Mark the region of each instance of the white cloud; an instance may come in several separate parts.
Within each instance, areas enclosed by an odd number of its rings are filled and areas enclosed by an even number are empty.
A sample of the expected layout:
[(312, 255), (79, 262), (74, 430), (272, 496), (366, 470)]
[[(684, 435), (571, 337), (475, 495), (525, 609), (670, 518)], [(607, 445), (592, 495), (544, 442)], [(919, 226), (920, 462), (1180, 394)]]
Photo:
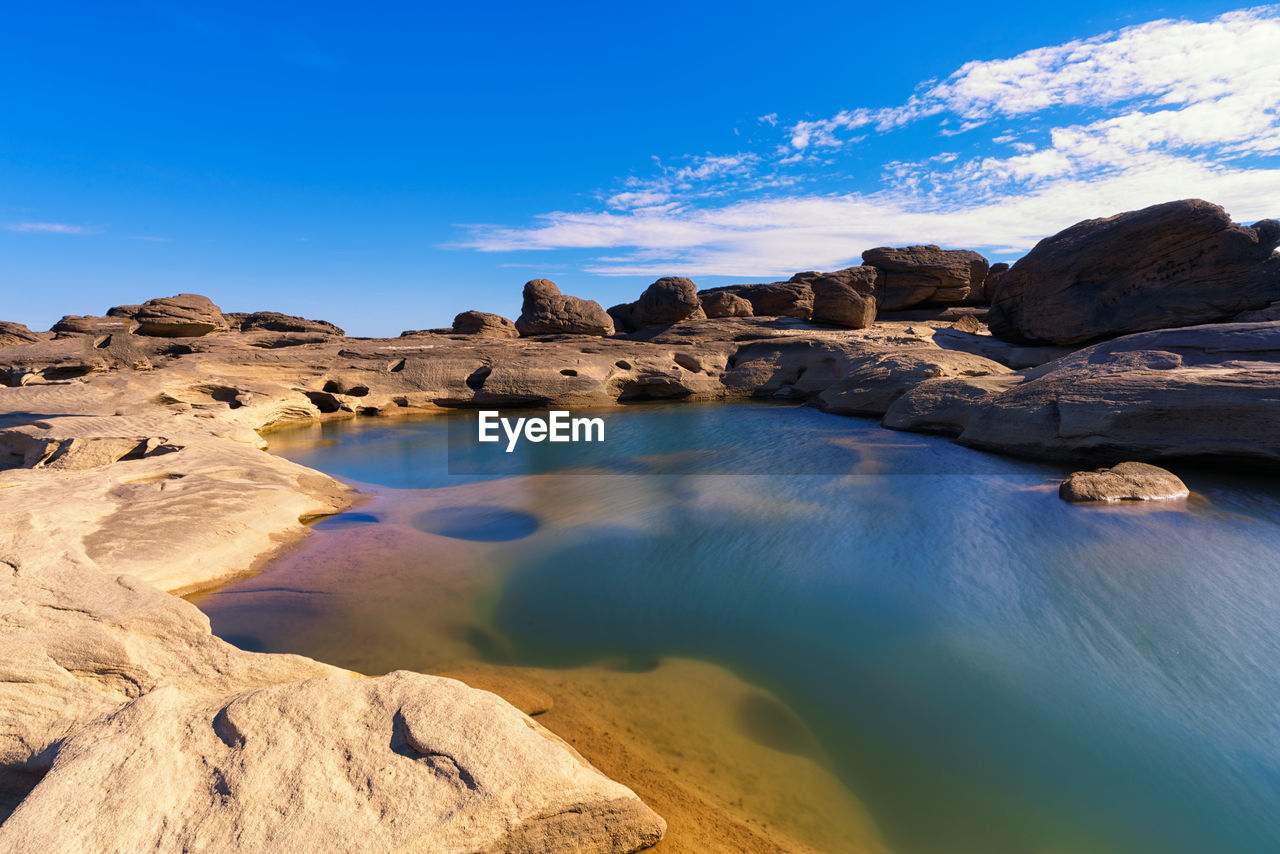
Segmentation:
[(55, 234), (78, 235), (92, 233), (92, 229), (82, 226), (62, 223), (40, 222), (9, 223), (3, 227), (7, 230), (22, 233), (34, 233)]
[[(855, 262), (863, 249), (888, 243), (931, 242), (1015, 254), (1076, 221), (1178, 198), (1200, 197), (1221, 203), (1241, 222), (1280, 215), (1280, 5), (1234, 11), (1208, 21), (1160, 20), (997, 60), (968, 62), (941, 81), (928, 81), (896, 107), (845, 109), (827, 118), (783, 124), (773, 112), (758, 123), (777, 128), (781, 138), (763, 151), (686, 158), (681, 166), (659, 166), (656, 176), (629, 179), (623, 191), (606, 197), (606, 211), (554, 212), (539, 216), (531, 227), (476, 227), (467, 246), (484, 251), (573, 249), (612, 250), (585, 269), (607, 275), (683, 272), (692, 275), (767, 276)], [(871, 134), (890, 134), (931, 119), (940, 143), (932, 157), (883, 163), (880, 186), (860, 192), (795, 192), (799, 184), (838, 176), (838, 157)]]

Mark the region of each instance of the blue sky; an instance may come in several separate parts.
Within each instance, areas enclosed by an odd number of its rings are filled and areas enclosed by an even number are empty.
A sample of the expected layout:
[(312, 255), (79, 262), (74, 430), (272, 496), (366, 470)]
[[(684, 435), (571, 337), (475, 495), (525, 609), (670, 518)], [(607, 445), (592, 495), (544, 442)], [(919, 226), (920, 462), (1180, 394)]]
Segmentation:
[(347, 4), (10, 4), (0, 41), (0, 280), (5, 298), (0, 317), (45, 329), (64, 313), (101, 313), (111, 305), (187, 291), (207, 294), (227, 310), (271, 309), (334, 320), (356, 335), (446, 325), (456, 312), (476, 307), (515, 316), (523, 281), (541, 275), (606, 305), (630, 299), (658, 275), (685, 274), (706, 286), (855, 263), (862, 250), (883, 243), (940, 242), (1011, 261), (1041, 237), (1079, 220), (1172, 198), (1206, 196), (1246, 222), (1280, 213), (1280, 8), (1207, 3), (1069, 4), (1038, 13), (1026, 5), (774, 3), (734, 3), (388, 4), (360, 8)]

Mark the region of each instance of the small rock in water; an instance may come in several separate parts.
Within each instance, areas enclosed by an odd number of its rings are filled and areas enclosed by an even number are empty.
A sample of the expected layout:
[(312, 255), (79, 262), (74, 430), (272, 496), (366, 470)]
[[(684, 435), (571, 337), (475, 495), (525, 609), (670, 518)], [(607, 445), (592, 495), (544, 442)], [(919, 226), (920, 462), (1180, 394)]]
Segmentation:
[(1113, 467), (1093, 471), (1072, 473), (1060, 486), (1059, 495), (1062, 499), (1073, 503), (1102, 501), (1109, 502), (1129, 500), (1143, 501), (1180, 499), (1189, 496), (1189, 490), (1176, 475), (1160, 467), (1138, 462), (1124, 462)]

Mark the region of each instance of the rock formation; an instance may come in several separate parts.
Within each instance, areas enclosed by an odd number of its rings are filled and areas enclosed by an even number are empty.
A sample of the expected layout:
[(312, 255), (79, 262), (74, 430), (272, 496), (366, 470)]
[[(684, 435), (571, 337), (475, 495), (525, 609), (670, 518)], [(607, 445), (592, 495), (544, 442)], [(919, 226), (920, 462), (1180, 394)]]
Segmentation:
[(453, 332), (459, 334), (476, 335), (481, 337), (514, 338), (520, 336), (516, 326), (512, 321), (500, 315), (472, 310), (463, 312), (455, 316), (451, 328)]
[(262, 311), (250, 313), (228, 313), (223, 316), (232, 326), (244, 332), (263, 331), (345, 336), (345, 331), (332, 323), (320, 320), (313, 320), (271, 311)]
[(984, 257), (972, 250), (944, 250), (934, 244), (899, 248), (882, 247), (868, 250), (862, 254), (863, 262), (882, 271), (883, 275), (877, 295), (881, 311), (895, 311), (919, 305), (954, 304), (966, 302), (973, 296), (980, 297), (988, 272), (988, 263)]
[(533, 279), (524, 285), (522, 312), (515, 324), (520, 336), (527, 336), (559, 334), (606, 336), (614, 334), (615, 328), (612, 319), (597, 302), (562, 294), (554, 282), (544, 279)]
[(1168, 500), (1186, 498), (1190, 492), (1180, 478), (1163, 468), (1139, 462), (1124, 462), (1112, 467), (1091, 471), (1074, 472), (1060, 484), (1059, 495), (1063, 500), (1074, 503), (1095, 502)]
[(1042, 241), (1002, 276), (987, 320), (994, 334), (1016, 341), (1055, 344), (1079, 344), (1136, 332), (1224, 321), (1241, 311), (1262, 308), (1280, 297), (1280, 258), (1272, 255), (1280, 240), (1280, 223), (1266, 219), (1252, 227), (1234, 224), (1222, 207), (1194, 199), (1166, 203), (1106, 218), (1084, 221)]
[(41, 340), (42, 336), (34, 332), (24, 325), (16, 322), (0, 321), (0, 347), (4, 347), (33, 342)]
[(694, 282), (682, 277), (663, 277), (647, 287), (633, 306), (631, 313), (634, 325), (638, 327), (676, 323), (681, 321), (706, 319)]
[(741, 296), (725, 291), (717, 291), (708, 293), (700, 298), (701, 304), (705, 315), (709, 318), (738, 317), (749, 317), (754, 315), (751, 303)]
[[(700, 292), (701, 297), (706, 298), (718, 293), (727, 293), (747, 300), (751, 304), (753, 316), (762, 317), (794, 317), (808, 320), (813, 314), (813, 291), (805, 281), (793, 281), (757, 284), (733, 285), (715, 288)], [(816, 274), (798, 274), (803, 275), (820, 275)]]
[(143, 304), (135, 316), (138, 326), (135, 332), (140, 335), (171, 338), (197, 337), (228, 328), (219, 308), (206, 297), (192, 294), (180, 294), (174, 297), (152, 299)]
[(875, 321), (877, 310), (876, 290), (880, 275), (875, 267), (862, 266), (814, 276), (806, 280), (813, 293), (812, 321), (855, 329), (867, 328)]

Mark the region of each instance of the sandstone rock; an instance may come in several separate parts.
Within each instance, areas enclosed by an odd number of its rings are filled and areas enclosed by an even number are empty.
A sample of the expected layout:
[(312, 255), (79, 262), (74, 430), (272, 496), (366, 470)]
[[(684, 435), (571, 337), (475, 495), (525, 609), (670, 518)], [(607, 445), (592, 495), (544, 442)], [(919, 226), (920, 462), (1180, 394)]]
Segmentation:
[(882, 424), (890, 429), (958, 436), (964, 431), (973, 415), (985, 401), (1014, 387), (1023, 381), (1023, 376), (1014, 373), (931, 379), (925, 379), (907, 389), (885, 412)]
[(141, 309), (142, 305), (120, 305), (108, 309), (105, 316), (133, 319)]
[(989, 305), (993, 302), (1001, 280), (1011, 267), (1008, 263), (1001, 262), (996, 264), (992, 265), (983, 284), (983, 302)]
[(898, 398), (924, 380), (947, 377), (970, 377), (1009, 374), (1009, 369), (987, 358), (963, 352), (924, 348), (917, 348), (870, 354), (854, 361), (851, 369), (842, 378), (817, 396), (818, 405), (824, 410), (842, 414), (883, 416)]
[(139, 325), (135, 332), (140, 335), (159, 337), (197, 337), (228, 328), (226, 322), (219, 308), (206, 297), (192, 294), (180, 294), (174, 297), (152, 299), (143, 304), (135, 317)]
[(472, 310), (459, 313), (453, 320), (452, 329), (453, 333), (499, 338), (517, 338), (519, 334), (514, 323), (510, 320), (500, 315)]
[(669, 324), (689, 320), (705, 319), (697, 289), (693, 282), (684, 277), (665, 277), (657, 280), (644, 291), (634, 305), (632, 315), (636, 326)]
[(655, 844), (665, 834), (665, 823), (626, 788), (603, 777), (560, 740), (496, 696), (451, 680), (400, 671), (373, 680), (333, 676), (270, 686), (222, 697), (193, 696), (174, 684), (146, 692), (101, 721), (82, 727), (62, 743), (47, 775), (0, 828), (0, 847), (12, 852), (185, 850), (214, 851), (549, 851), (632, 852)]
[(813, 306), (813, 293), (806, 281), (790, 281), (761, 284), (733, 285), (711, 289), (701, 292), (700, 296), (706, 297), (719, 293), (727, 293), (746, 299), (751, 305), (753, 315), (759, 317), (779, 317), (784, 316), (808, 319), (812, 316)]
[(923, 304), (951, 304), (964, 302), (981, 289), (988, 273), (988, 263), (983, 256), (970, 250), (943, 250), (934, 244), (899, 248), (881, 247), (863, 252), (863, 263), (878, 268), (884, 273), (877, 295), (881, 311), (893, 311)]
[(615, 331), (613, 320), (597, 302), (562, 294), (554, 282), (544, 279), (534, 279), (525, 284), (523, 297), (522, 312), (515, 325), (521, 336), (564, 334), (603, 336), (613, 335)]
[(620, 333), (630, 333), (639, 330), (634, 314), (636, 302), (617, 304), (607, 309), (607, 313), (614, 322), (616, 331)]
[(1194, 199), (1167, 203), (1102, 219), (1084, 221), (1044, 240), (1001, 277), (988, 320), (994, 334), (1014, 340), (1036, 343), (1078, 344), (1140, 331), (1217, 322), (1280, 299), (1280, 259), (1271, 254), (1280, 242), (1280, 223), (1267, 219), (1252, 227), (1234, 224), (1222, 207)]
[(701, 297), (701, 304), (706, 317), (711, 318), (736, 317), (749, 317), (754, 315), (751, 303), (744, 298), (733, 293), (722, 291), (708, 293)]
[(252, 332), (261, 331), (331, 335), (341, 337), (345, 336), (345, 331), (332, 323), (320, 320), (312, 320), (271, 311), (248, 313), (228, 313), (223, 316), (232, 326), (243, 332)]
[(1280, 300), (1269, 305), (1260, 309), (1243, 312), (1231, 318), (1229, 322), (1235, 323), (1254, 322), (1269, 322), (1280, 321)]
[(0, 347), (4, 347), (33, 342), (43, 340), (41, 336), (33, 332), (25, 325), (14, 322), (0, 321)]
[(816, 322), (856, 329), (864, 328), (874, 323), (877, 310), (875, 293), (879, 276), (877, 269), (873, 267), (861, 266), (815, 276), (806, 280), (814, 295), (813, 302), (812, 319)]
[(1043, 459), (1114, 461), (1117, 457), (1144, 460), (1166, 457), (1220, 457), (1280, 464), (1280, 323), (1206, 325), (1140, 333), (1097, 344), (1027, 372), (1027, 381), (987, 401), (973, 415), (960, 438), (962, 443), (983, 449)]
[(1123, 462), (1113, 467), (1090, 471), (1075, 472), (1060, 484), (1059, 497), (1069, 502), (1109, 502), (1135, 500), (1168, 500), (1186, 498), (1190, 492), (1180, 478), (1163, 468), (1139, 462)]

